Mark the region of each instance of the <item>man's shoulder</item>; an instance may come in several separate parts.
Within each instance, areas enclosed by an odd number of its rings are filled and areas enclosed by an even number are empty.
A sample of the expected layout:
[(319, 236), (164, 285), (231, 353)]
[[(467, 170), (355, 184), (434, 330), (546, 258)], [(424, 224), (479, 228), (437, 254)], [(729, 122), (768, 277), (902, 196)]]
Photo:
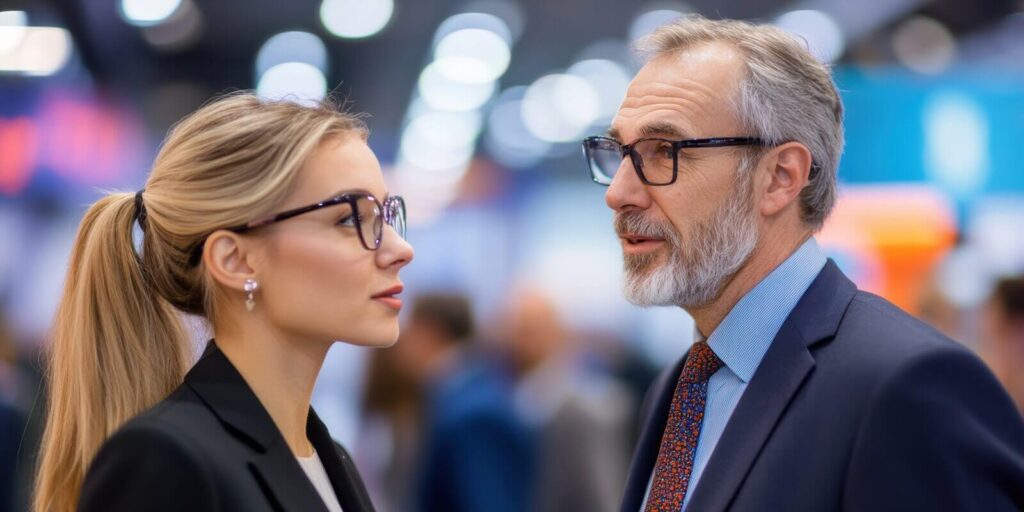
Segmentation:
[(841, 339), (849, 338), (860, 351), (869, 354), (881, 352), (880, 356), (890, 360), (895, 359), (913, 358), (925, 352), (950, 350), (966, 354), (971, 353), (967, 348), (883, 298), (868, 292), (858, 291), (853, 298), (837, 329), (836, 338)]
[(834, 338), (817, 347), (811, 347), (820, 370), (847, 373), (854, 379), (888, 380), (919, 366), (924, 362), (938, 360), (956, 360), (972, 365), (984, 365), (972, 351), (881, 297), (864, 291), (858, 291), (851, 302), (838, 326)]

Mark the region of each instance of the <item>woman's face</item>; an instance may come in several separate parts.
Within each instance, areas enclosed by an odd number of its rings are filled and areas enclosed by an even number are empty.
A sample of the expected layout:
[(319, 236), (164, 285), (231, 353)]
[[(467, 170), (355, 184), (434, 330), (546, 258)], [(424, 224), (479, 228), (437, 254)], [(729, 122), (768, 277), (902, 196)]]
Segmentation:
[[(339, 340), (362, 346), (389, 346), (397, 340), (399, 332), (398, 314), (401, 307), (399, 271), (413, 258), (413, 248), (385, 223), (380, 248), (375, 251), (367, 250), (361, 243), (350, 206), (342, 204), (313, 211), (267, 226), (261, 236), (265, 242), (254, 257), (259, 264), (257, 300), (272, 325), (290, 338), (329, 341)], [(295, 189), (278, 211), (306, 206), (343, 193), (369, 193), (382, 202), (388, 195), (378, 161), (364, 141), (355, 135), (328, 139), (321, 144), (300, 172)]]

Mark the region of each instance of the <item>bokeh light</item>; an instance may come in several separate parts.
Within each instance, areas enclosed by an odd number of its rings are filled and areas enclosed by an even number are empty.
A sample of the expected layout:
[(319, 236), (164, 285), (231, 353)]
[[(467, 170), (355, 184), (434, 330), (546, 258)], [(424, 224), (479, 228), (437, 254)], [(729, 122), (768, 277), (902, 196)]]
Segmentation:
[(680, 2), (660, 2), (648, 6), (642, 10), (640, 14), (634, 19), (629, 28), (628, 35), (630, 41), (635, 41), (649, 34), (660, 26), (684, 16), (693, 10), (687, 4)]
[(34, 76), (52, 75), (64, 68), (71, 56), (73, 45), (71, 35), (66, 29), (57, 27), (22, 27), (0, 26), (0, 40), (15, 41), (17, 45), (4, 52), (0, 52), (0, 73), (7, 73)]
[(350, 39), (361, 39), (370, 37), (383, 30), (391, 19), (394, 11), (394, 0), (324, 0), (320, 8), (320, 19), (326, 29), (335, 36)]
[(262, 74), (257, 84), (257, 94), (264, 98), (277, 100), (282, 99), (292, 100), (302, 103), (311, 103), (322, 99), (326, 96), (327, 86), (326, 76), (316, 67), (305, 62), (286, 62), (272, 67)]
[(447, 73), (452, 70), (445, 68), (445, 64), (435, 61), (427, 66), (421, 74), (418, 83), (418, 90), (424, 101), (433, 108), (440, 110), (455, 111), (464, 111), (476, 109), (484, 105), (494, 94), (496, 87), (495, 82), (470, 83), (451, 79)]
[(122, 17), (127, 23), (138, 26), (152, 26), (163, 22), (172, 16), (178, 10), (182, 3), (182, 0), (120, 0), (120, 12)]
[(434, 53), (435, 60), (446, 77), (453, 81), (475, 84), (491, 82), (503, 75), (507, 69), (511, 58), (511, 51), (506, 40), (493, 31), (475, 28), (468, 28), (455, 31), (445, 36), (437, 43)]
[(910, 19), (900, 25), (893, 34), (892, 39), (893, 51), (898, 60), (907, 67), (919, 73), (926, 74), (938, 74), (949, 68), (956, 56), (956, 41), (948, 28), (932, 18), (919, 16)]
[(843, 54), (845, 47), (845, 40), (841, 27), (832, 17), (822, 11), (814, 10), (797, 10), (783, 14), (775, 20), (775, 25), (805, 42), (810, 52), (823, 62), (828, 63), (834, 62)]
[(542, 160), (550, 150), (552, 144), (537, 137), (527, 128), (523, 116), (523, 100), (527, 89), (523, 85), (503, 91), (496, 101), (488, 117), (487, 131), (484, 142), (488, 151), (499, 163), (514, 168), (522, 168), (531, 166)]
[(956, 196), (961, 198), (977, 192), (983, 186), (989, 167), (989, 127), (985, 113), (979, 105), (968, 96), (954, 93), (940, 93), (927, 100), (923, 114), (923, 122), (925, 138), (925, 168), (932, 178)]
[(328, 56), (326, 47), (320, 38), (313, 34), (301, 31), (289, 31), (277, 34), (268, 39), (259, 50), (256, 60), (256, 73), (258, 77), (276, 65), (288, 62), (302, 62), (313, 66), (323, 72), (327, 72)]
[(540, 78), (530, 85), (525, 94), (522, 106), (523, 119), (528, 130), (540, 139), (551, 142), (564, 142), (575, 141), (583, 136), (587, 128), (599, 118), (601, 105), (599, 92), (589, 82), (578, 76), (565, 74), (550, 74)]
[(19, 46), (26, 32), (25, 28), (28, 22), (26, 13), (23, 11), (5, 11), (0, 13), (0, 54), (13, 50)]

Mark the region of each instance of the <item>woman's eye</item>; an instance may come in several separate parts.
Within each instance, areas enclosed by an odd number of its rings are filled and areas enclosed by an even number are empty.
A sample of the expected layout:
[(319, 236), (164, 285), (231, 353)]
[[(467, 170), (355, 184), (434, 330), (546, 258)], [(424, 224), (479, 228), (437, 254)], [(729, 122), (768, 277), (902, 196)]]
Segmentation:
[(346, 215), (340, 219), (337, 223), (337, 225), (351, 227), (355, 226), (356, 222), (356, 219), (354, 215)]

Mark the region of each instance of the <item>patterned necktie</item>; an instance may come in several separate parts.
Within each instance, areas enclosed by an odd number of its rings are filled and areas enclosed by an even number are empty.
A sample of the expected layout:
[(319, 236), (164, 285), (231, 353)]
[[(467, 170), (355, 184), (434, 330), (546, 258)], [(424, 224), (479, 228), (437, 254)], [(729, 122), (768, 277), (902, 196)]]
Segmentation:
[(680, 511), (688, 486), (693, 466), (695, 450), (703, 421), (709, 379), (723, 364), (706, 342), (702, 341), (693, 345), (678, 380), (655, 466), (653, 481), (645, 512), (676, 512)]

